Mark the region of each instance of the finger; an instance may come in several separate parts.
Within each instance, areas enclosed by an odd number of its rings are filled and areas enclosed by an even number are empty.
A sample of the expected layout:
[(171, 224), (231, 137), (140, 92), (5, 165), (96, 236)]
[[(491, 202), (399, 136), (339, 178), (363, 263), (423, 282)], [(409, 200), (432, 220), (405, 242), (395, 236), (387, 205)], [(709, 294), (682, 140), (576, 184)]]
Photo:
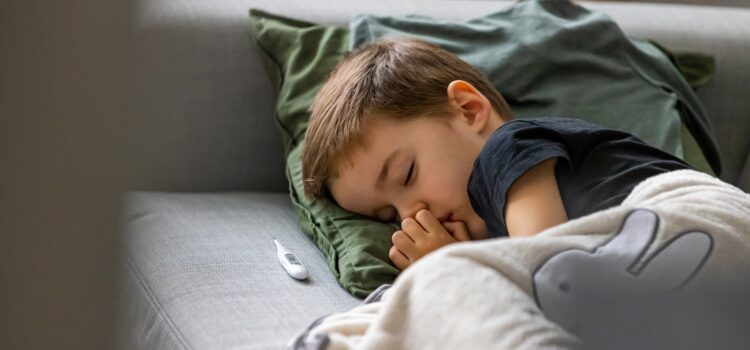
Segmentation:
[(460, 221), (454, 222), (444, 222), (443, 225), (448, 232), (456, 239), (459, 241), (470, 241), (471, 238), (466, 227), (464, 223)]
[(399, 270), (403, 270), (410, 265), (410, 262), (406, 256), (394, 245), (391, 248), (389, 252), (389, 258), (393, 263)]
[(427, 232), (432, 233), (439, 233), (445, 231), (445, 230), (439, 221), (432, 212), (426, 209), (422, 209), (414, 216), (417, 221)]
[(414, 241), (427, 234), (425, 230), (415, 219), (411, 218), (407, 218), (402, 221), (402, 230)]
[(628, 214), (619, 233), (616, 234), (613, 239), (597, 250), (597, 254), (607, 256), (619, 266), (625, 270), (633, 272), (632, 270), (637, 262), (654, 238), (658, 227), (658, 218), (655, 213), (649, 210), (641, 209), (637, 209)]
[(410, 239), (408, 235), (403, 231), (396, 231), (392, 236), (392, 243), (402, 252), (408, 257), (415, 256), (416, 252), (416, 246), (414, 241)]

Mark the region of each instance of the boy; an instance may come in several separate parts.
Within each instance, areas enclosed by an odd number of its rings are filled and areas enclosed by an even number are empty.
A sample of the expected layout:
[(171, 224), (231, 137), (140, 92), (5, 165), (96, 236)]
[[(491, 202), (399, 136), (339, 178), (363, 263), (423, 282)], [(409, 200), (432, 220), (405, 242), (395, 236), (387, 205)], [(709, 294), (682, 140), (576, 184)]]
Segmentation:
[(646, 144), (628, 133), (606, 129), (576, 119), (544, 118), (512, 120), (512, 113), (502, 96), (482, 74), (456, 56), (434, 45), (411, 39), (385, 39), (365, 46), (341, 60), (314, 99), (302, 157), (306, 194), (314, 198), (328, 194), (344, 209), (385, 221), (401, 222), (401, 229), (393, 233), (389, 258), (402, 270), (430, 252), (453, 242), (503, 236), (517, 237), (531, 236), (568, 220), (619, 204), (639, 181), (660, 173), (690, 167), (679, 159)]

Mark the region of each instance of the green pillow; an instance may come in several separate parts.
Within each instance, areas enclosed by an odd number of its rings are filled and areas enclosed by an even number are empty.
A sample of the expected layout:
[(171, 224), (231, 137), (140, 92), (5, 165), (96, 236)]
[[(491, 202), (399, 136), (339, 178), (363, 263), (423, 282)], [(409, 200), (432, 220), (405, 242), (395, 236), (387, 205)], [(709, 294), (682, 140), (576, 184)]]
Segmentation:
[[(256, 9), (250, 10), (251, 36), (260, 53), (267, 71), (277, 92), (275, 118), (281, 132), (287, 163), (286, 174), (290, 185), (289, 190), (294, 207), (298, 214), (302, 229), (316, 244), (328, 260), (328, 264), (341, 286), (357, 297), (364, 297), (381, 284), (393, 282), (399, 272), (391, 263), (388, 254), (394, 228), (384, 223), (345, 211), (328, 199), (311, 200), (303, 195), (300, 154), (309, 116), (308, 109), (313, 98), (339, 60), (347, 53), (350, 43), (350, 31), (346, 28), (316, 24), (272, 14)], [(680, 141), (685, 159), (699, 169), (710, 172), (710, 168), (699, 146), (683, 123)]]
[(337, 63), (347, 51), (349, 36), (348, 30), (344, 28), (320, 25), (274, 15), (255, 9), (250, 10), (251, 34), (277, 92), (275, 118), (281, 132), (287, 164), (286, 173), (290, 185), (289, 191), (303, 231), (313, 240), (326, 257), (330, 268), (341, 286), (357, 297), (363, 297), (382, 284), (392, 282), (400, 271), (389, 262), (388, 254), (391, 244), (391, 236), (395, 229), (387, 224), (345, 211), (332, 201), (326, 199), (310, 200), (304, 194), (300, 159), (304, 135), (309, 117), (308, 109), (315, 95)]

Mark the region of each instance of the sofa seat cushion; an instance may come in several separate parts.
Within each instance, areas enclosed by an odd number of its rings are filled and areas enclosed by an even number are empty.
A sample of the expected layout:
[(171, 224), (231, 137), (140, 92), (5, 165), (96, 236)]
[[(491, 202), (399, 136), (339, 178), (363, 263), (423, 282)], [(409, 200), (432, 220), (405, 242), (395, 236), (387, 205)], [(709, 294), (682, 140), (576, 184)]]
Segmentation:
[[(123, 348), (198, 348), (202, 349), (223, 348), (280, 348), (299, 331), (322, 315), (345, 310), (360, 302), (337, 284), (320, 252), (306, 236), (301, 233), (287, 193), (178, 193), (132, 192), (125, 196), (123, 241), (120, 267), (124, 270), (120, 279), (122, 293), (119, 305), (123, 323), (119, 333)], [(282, 268), (277, 259), (273, 237), (299, 257), (309, 270), (309, 278), (302, 282), (292, 279)]]

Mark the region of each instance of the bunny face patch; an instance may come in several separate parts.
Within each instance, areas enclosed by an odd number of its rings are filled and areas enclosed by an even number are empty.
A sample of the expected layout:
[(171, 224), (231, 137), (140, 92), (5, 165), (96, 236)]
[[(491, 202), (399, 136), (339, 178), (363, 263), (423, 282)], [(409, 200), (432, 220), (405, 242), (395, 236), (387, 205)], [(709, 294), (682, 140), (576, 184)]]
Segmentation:
[[(605, 334), (618, 334), (627, 336), (640, 321), (632, 315), (646, 315), (642, 311), (650, 309), (660, 300), (677, 292), (697, 274), (711, 255), (713, 246), (712, 236), (703, 231), (689, 231), (678, 235), (669, 241), (661, 244), (659, 249), (649, 256), (643, 256), (654, 241), (659, 225), (659, 217), (654, 211), (639, 209), (631, 212), (626, 216), (619, 232), (609, 241), (592, 252), (574, 249), (560, 252), (545, 261), (533, 276), (534, 292), (537, 303), (547, 318), (584, 340), (596, 339)], [(615, 339), (608, 337), (607, 345)]]

